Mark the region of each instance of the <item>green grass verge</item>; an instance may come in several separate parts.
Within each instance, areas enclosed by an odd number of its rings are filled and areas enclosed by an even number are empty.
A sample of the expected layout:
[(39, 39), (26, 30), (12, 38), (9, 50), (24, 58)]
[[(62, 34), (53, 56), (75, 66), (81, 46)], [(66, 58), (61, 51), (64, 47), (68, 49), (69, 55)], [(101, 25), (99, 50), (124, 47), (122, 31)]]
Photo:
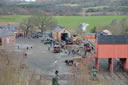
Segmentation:
[(29, 16), (22, 16), (18, 15), (20, 16), (0, 16), (0, 23), (6, 22), (7, 23), (11, 22), (20, 23), (21, 22)]

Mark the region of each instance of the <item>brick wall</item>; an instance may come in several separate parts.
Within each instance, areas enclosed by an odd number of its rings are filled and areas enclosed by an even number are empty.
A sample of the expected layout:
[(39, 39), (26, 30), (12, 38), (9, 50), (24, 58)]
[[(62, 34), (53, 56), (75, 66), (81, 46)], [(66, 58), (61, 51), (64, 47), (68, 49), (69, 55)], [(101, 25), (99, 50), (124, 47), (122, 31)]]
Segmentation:
[(3, 36), (5, 37), (0, 37), (2, 40), (2, 46), (11, 46), (15, 45), (16, 40), (15, 37), (16, 36)]

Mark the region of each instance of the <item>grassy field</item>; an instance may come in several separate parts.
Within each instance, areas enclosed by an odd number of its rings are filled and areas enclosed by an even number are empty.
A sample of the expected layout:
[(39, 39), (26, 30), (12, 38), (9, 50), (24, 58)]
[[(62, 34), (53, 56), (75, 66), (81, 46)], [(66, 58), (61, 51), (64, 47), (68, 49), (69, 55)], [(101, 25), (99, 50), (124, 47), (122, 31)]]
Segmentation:
[[(74, 31), (74, 30), (78, 28), (78, 26), (82, 23), (86, 23), (90, 24), (88, 28), (90, 29), (94, 27), (95, 26), (103, 26), (111, 23), (113, 19), (117, 19), (119, 21), (124, 18), (128, 19), (128, 16), (55, 16), (56, 21), (57, 19), (58, 24), (64, 26), (69, 29)], [(29, 17), (27, 16), (0, 16), (0, 23), (11, 23), (9, 22), (15, 23), (19, 23), (23, 21), (25, 19)]]
[(26, 16), (0, 16), (0, 23), (4, 23), (4, 22), (8, 23), (9, 22), (13, 22), (17, 23), (21, 22), (26, 18), (28, 17)]
[(80, 23), (86, 23), (90, 24), (88, 28), (90, 29), (94, 27), (95, 26), (103, 26), (111, 23), (113, 19), (115, 19), (119, 21), (124, 18), (128, 19), (128, 16), (83, 16), (85, 17), (79, 16), (58, 16), (54, 17), (56, 18), (59, 24), (68, 28), (72, 30), (77, 29), (77, 27), (78, 27)]

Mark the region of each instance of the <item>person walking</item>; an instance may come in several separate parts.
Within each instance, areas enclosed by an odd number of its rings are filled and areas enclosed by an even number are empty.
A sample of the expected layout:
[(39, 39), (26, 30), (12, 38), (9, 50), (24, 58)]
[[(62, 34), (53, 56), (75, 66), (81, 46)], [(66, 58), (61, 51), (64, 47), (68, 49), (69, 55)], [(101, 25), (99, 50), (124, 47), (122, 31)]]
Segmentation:
[(48, 51), (50, 51), (50, 46), (48, 46)]
[(26, 49), (28, 50), (29, 49), (28, 45)]
[(97, 69), (93, 66), (92, 73), (93, 71), (93, 77), (96, 78)]
[(19, 49), (20, 49), (19, 45), (18, 48)]
[(58, 82), (58, 77), (59, 71), (57, 69), (55, 72), (55, 77), (52, 78), (52, 85), (60, 85)]
[(75, 54), (75, 50), (73, 49), (72, 49), (72, 56), (73, 58)]
[(26, 56), (27, 56), (27, 53), (23, 54)]
[(71, 54), (69, 49), (68, 52), (68, 56)]

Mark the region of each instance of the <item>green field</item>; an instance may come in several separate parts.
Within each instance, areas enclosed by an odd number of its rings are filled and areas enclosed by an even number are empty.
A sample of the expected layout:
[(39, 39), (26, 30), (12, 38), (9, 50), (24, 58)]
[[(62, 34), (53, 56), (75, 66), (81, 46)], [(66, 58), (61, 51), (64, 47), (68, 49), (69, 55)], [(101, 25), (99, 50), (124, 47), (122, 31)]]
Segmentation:
[(124, 18), (128, 19), (128, 16), (83, 16), (85, 17), (79, 16), (57, 16), (54, 18), (56, 18), (59, 24), (68, 28), (72, 30), (76, 29), (78, 27), (80, 23), (86, 23), (90, 24), (88, 28), (90, 29), (94, 27), (95, 26), (103, 26), (111, 23), (113, 19), (117, 19), (119, 21)]
[[(103, 26), (111, 23), (113, 19), (117, 19), (119, 21), (124, 18), (128, 19), (128, 16), (55, 16), (56, 21), (57, 19), (58, 24), (64, 26), (69, 29), (75, 31), (73, 30), (77, 29), (80, 23), (86, 23), (90, 24), (88, 28), (90, 29), (94, 27), (95, 26)], [(29, 16), (0, 16), (0, 23), (9, 23), (7, 22), (20, 23), (21, 22)]]
[(14, 22), (17, 23), (21, 22), (26, 18), (28, 17), (26, 16), (0, 16), (0, 23), (8, 22), (6, 23), (10, 22)]

